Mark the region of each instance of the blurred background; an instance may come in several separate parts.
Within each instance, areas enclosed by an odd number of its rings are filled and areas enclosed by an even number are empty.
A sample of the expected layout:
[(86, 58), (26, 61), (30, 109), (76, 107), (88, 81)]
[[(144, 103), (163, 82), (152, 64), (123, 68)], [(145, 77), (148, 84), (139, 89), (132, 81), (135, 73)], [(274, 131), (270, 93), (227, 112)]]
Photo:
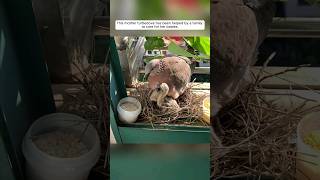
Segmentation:
[(315, 0), (292, 0), (288, 1), (276, 1), (275, 3), (277, 8), (275, 17), (268, 36), (260, 48), (259, 60), (256, 65), (262, 65), (263, 61), (273, 52), (278, 52), (274, 59), (270, 62), (269, 66), (280, 66), (284, 67), (293, 66), (297, 66), (303, 64), (309, 64), (313, 67), (317, 67), (320, 66), (320, 37), (319, 33), (320, 25), (320, 10), (319, 1)]
[(136, 179), (145, 180), (143, 179), (154, 180), (164, 179), (167, 180), (175, 180), (179, 179), (188, 180), (196, 180), (194, 179), (204, 180), (210, 178), (210, 159), (209, 152), (210, 154), (209, 144), (189, 145), (185, 144), (177, 145), (155, 145), (157, 144), (149, 145), (145, 144), (145, 145), (139, 144), (141, 145), (111, 145), (110, 158), (110, 171), (111, 179), (119, 179), (123, 180)]
[[(210, 0), (151, 0), (153, 1), (145, 0), (111, 0), (110, 3), (111, 8), (110, 11), (110, 26), (110, 30), (111, 36), (120, 35), (152, 36), (172, 35), (177, 36), (210, 36)], [(205, 30), (197, 31), (115, 31), (115, 20), (205, 20)]]

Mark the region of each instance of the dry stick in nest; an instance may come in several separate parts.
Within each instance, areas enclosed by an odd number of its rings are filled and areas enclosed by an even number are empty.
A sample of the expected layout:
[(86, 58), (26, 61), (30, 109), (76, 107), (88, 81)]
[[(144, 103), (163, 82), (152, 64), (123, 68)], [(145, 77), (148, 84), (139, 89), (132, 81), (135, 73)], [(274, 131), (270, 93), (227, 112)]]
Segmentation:
[[(289, 72), (295, 72), (299, 70), (300, 68), (304, 67), (308, 67), (311, 65), (309, 64), (306, 64), (302, 65), (297, 66), (299, 67), (289, 68), (284, 70), (273, 74), (267, 75), (258, 80), (258, 83), (260, 83), (265, 80), (269, 78), (277, 76), (288, 73)], [(265, 72), (267, 72), (263, 69), (262, 67), (262, 71)]]
[(246, 148), (245, 146), (244, 148)]
[[(253, 93), (249, 94), (244, 92), (237, 97), (238, 101), (236, 101), (232, 111), (225, 112), (224, 115), (229, 115), (225, 121), (230, 121), (230, 118), (236, 119), (234, 123), (234, 131), (230, 131), (231, 127), (228, 127), (228, 129), (222, 130), (223, 134), (220, 133), (220, 137), (227, 137), (222, 139), (223, 144), (228, 138), (236, 141), (235, 143), (226, 147), (222, 146), (212, 147), (212, 173), (211, 178), (215, 178), (235, 176), (239, 177), (239, 174), (252, 175), (259, 176), (263, 174), (280, 178), (285, 177), (293, 178), (295, 174), (295, 158), (288, 154), (294, 152), (292, 147), (288, 141), (292, 133), (295, 132), (296, 126), (300, 118), (306, 112), (301, 110), (309, 99), (300, 97), (306, 101), (290, 112), (282, 111), (264, 98), (265, 94)], [(260, 89), (260, 82), (268, 78), (261, 77), (267, 64), (270, 60), (264, 64), (264, 66), (256, 77), (256, 81), (248, 87), (248, 92), (254, 92)], [(298, 68), (286, 70), (267, 77), (270, 78), (291, 71), (300, 69)], [(235, 126), (238, 123), (243, 124), (239, 127)], [(239, 157), (247, 160), (239, 161)], [(319, 105), (312, 107), (314, 108), (319, 107)], [(217, 136), (215, 139), (220, 140)], [(224, 117), (219, 118), (223, 120)], [(223, 128), (224, 125), (219, 126)], [(283, 129), (287, 131), (280, 131)]]
[[(247, 142), (248, 141), (249, 141), (256, 136), (258, 136), (258, 134), (255, 134), (251, 136), (244, 140), (238, 144), (233, 146), (232, 148), (235, 148), (241, 145), (242, 144)], [(216, 153), (217, 153), (217, 152), (216, 151)]]
[[(82, 85), (84, 89), (91, 98), (91, 103), (84, 102), (83, 106), (90, 106), (94, 105), (98, 111), (93, 112), (91, 113), (95, 113), (95, 117), (98, 121), (94, 124), (100, 135), (101, 141), (104, 145), (108, 146), (109, 132), (109, 126), (107, 120), (110, 118), (108, 117), (109, 113), (108, 107), (109, 101), (108, 74), (107, 66), (109, 59), (109, 50), (108, 50), (106, 60), (100, 69), (96, 66), (90, 63), (87, 67), (82, 63), (78, 61), (78, 58), (74, 58), (73, 63), (74, 67), (78, 70), (81, 76), (80, 78), (75, 76), (74, 78)], [(106, 170), (109, 159), (104, 155), (108, 154), (102, 154), (100, 159), (102, 163), (102, 167), (98, 166), (95, 169), (103, 175), (108, 176), (105, 172), (100, 171), (99, 169), (103, 169)], [(83, 136), (87, 130), (88, 124), (83, 131), (81, 136)], [(86, 117), (88, 112), (84, 112), (80, 111), (84, 114), (82, 116)], [(107, 149), (110, 147), (105, 147)], [(77, 51), (75, 54), (77, 55)]]

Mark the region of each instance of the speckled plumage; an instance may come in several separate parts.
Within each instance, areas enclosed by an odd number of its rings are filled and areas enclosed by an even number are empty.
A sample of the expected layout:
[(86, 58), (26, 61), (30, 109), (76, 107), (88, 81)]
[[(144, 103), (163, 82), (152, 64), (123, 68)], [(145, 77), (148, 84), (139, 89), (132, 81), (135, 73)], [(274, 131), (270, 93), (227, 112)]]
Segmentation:
[(212, 16), (211, 25), (213, 43), (211, 47), (213, 51), (213, 70), (214, 74), (213, 83), (213, 100), (214, 114), (219, 111), (217, 109), (231, 101), (248, 83), (248, 79), (244, 79), (248, 73), (250, 65), (255, 64), (257, 53), (257, 49), (266, 37), (274, 12), (273, 2), (270, 0), (211, 0), (211, 18)]
[(149, 75), (148, 78), (148, 82), (149, 88), (153, 90), (159, 88), (160, 84), (165, 83), (168, 85), (169, 89), (167, 96), (171, 97), (174, 99), (178, 98), (184, 92), (187, 85), (190, 81), (191, 75), (191, 70), (189, 64), (183, 59), (179, 57), (166, 57), (158, 61), (151, 70)]

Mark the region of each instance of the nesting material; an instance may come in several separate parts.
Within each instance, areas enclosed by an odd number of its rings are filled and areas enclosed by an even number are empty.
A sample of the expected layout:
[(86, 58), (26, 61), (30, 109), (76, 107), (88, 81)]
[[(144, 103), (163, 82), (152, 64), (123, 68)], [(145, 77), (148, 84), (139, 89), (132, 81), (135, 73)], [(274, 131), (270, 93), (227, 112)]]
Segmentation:
[(33, 139), (34, 144), (42, 151), (52, 156), (58, 157), (61, 158), (73, 158), (78, 157), (88, 152), (88, 148), (87, 147), (82, 141), (79, 135), (71, 131), (63, 130), (55, 130), (57, 131), (53, 131), (38, 135), (35, 137)]
[(263, 68), (258, 75), (254, 75), (254, 81), (242, 92), (228, 106), (221, 110), (215, 119), (213, 126), (211, 153), (211, 179), (248, 177), (249, 176), (257, 178), (263, 176), (272, 177), (276, 179), (295, 179), (296, 169), (296, 161), (298, 161), (295, 140), (297, 126), (302, 117), (309, 113), (319, 109), (319, 104), (308, 109), (306, 105), (310, 100), (299, 97), (304, 100), (301, 104), (297, 104), (293, 110), (289, 110), (279, 107), (276, 102), (267, 100), (266, 95), (273, 95), (263, 91), (263, 89), (260, 84), (265, 79), (291, 71), (287, 70), (272, 75), (262, 76)]
[(73, 113), (78, 115), (90, 121), (90, 122), (96, 129), (100, 137), (101, 147), (101, 155), (99, 161), (93, 169), (94, 174), (103, 176), (105, 179), (109, 179), (109, 155), (108, 151), (109, 147), (109, 134), (110, 136), (109, 127), (109, 106), (107, 106), (109, 103), (109, 64), (110, 58), (109, 54), (110, 50), (108, 49), (106, 57), (106, 61), (102, 64), (98, 64), (86, 63), (82, 59), (83, 53), (78, 47), (75, 51), (73, 59), (73, 68), (80, 73), (72, 77), (77, 80), (82, 86), (77, 93), (67, 92), (65, 98), (66, 96), (69, 100), (64, 101), (63, 107), (58, 111), (63, 112)]
[(142, 106), (142, 111), (138, 119), (143, 122), (148, 122), (152, 124), (178, 124), (189, 125), (208, 126), (208, 124), (202, 117), (202, 103), (204, 99), (207, 95), (203, 93), (201, 94), (196, 94), (192, 92), (192, 83), (190, 83), (184, 93), (176, 100), (180, 108), (168, 108), (162, 109), (157, 106), (156, 102), (152, 102), (150, 99), (150, 90), (145, 83), (140, 83), (135, 85), (136, 87), (136, 91), (132, 92), (131, 91), (131, 95), (139, 100)]

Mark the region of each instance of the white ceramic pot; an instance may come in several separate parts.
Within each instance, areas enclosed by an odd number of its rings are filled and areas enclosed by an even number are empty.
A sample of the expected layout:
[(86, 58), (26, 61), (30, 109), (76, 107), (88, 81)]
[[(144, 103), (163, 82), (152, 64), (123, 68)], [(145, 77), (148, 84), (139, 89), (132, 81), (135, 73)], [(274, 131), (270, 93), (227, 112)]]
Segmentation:
[[(312, 132), (315, 131), (320, 131), (320, 112), (316, 112), (316, 113), (309, 114), (302, 119), (299, 124), (297, 130), (297, 152), (298, 150), (296, 163), (297, 165), (297, 179), (300, 180), (319, 180), (320, 174), (320, 150), (315, 149), (313, 148), (309, 145), (304, 142), (304, 138)], [(304, 176), (307, 175), (308, 177)]]
[[(120, 100), (117, 106), (118, 116), (119, 116), (119, 120), (125, 123), (134, 123), (137, 119), (139, 115), (141, 112), (141, 103), (135, 98), (131, 97), (127, 97)], [(125, 103), (132, 103), (132, 104), (137, 107), (133, 110), (129, 110), (122, 107), (122, 105)]]
[[(26, 162), (26, 174), (28, 180), (86, 180), (91, 170), (98, 160), (100, 156), (100, 142), (98, 134), (94, 127), (90, 124), (88, 127), (82, 138), (83, 142), (88, 148), (88, 152), (78, 157), (72, 158), (63, 158), (52, 156), (40, 150), (33, 142), (32, 137), (47, 132), (49, 132), (55, 129), (64, 128), (69, 128), (73, 131), (78, 133), (83, 131), (87, 124), (86, 120), (78, 116), (64, 113), (54, 113), (42, 117), (35, 121), (28, 130), (23, 140), (22, 149)], [(81, 122), (86, 122), (75, 125), (76, 121)]]

